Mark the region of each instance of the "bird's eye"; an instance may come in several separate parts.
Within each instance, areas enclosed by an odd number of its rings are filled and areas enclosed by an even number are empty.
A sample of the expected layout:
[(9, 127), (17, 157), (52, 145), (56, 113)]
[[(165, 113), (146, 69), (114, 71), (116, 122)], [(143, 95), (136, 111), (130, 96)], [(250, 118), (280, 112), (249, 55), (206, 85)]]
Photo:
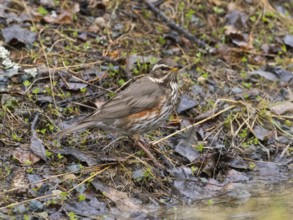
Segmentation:
[(160, 68), (164, 71), (167, 71), (171, 69), (169, 68), (171, 67), (163, 66)]

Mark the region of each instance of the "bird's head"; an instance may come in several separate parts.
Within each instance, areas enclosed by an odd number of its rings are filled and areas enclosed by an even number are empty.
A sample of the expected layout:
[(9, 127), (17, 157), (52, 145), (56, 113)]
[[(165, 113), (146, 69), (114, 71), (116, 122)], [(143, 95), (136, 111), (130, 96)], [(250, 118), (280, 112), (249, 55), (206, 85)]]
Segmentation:
[(159, 61), (154, 65), (149, 75), (149, 79), (154, 82), (158, 83), (162, 83), (164, 84), (172, 82), (177, 82), (177, 74), (180, 68), (183, 68), (171, 59), (170, 58), (166, 58)]

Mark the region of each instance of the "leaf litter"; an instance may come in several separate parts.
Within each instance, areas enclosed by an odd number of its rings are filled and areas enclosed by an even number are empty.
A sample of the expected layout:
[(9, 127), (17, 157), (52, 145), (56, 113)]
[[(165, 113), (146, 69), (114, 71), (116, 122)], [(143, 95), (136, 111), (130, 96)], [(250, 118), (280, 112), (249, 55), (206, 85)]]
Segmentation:
[[(153, 2), (111, 1), (68, 2), (59, 5), (56, 1), (24, 2), (3, 1), (0, 7), (1, 26), (0, 75), (1, 104), (0, 113), (1, 164), (4, 168), (0, 180), (3, 186), (0, 196), (0, 216), (9, 216), (12, 209), (14, 215), (54, 219), (67, 218), (82, 218), (95, 219), (106, 215), (112, 218), (160, 218), (163, 209), (171, 205), (200, 203), (220, 197), (239, 202), (245, 201), (257, 193), (255, 189), (258, 184), (269, 185), (286, 181), (290, 176), (290, 167), (292, 155), (292, 65), (291, 35), (288, 31), (292, 22), (284, 15), (292, 13), (293, 9), (286, 5), (274, 3), (280, 14), (272, 13), (273, 7), (268, 7), (265, 14), (262, 9), (266, 6), (248, 1), (233, 3), (221, 1), (200, 1), (197, 5), (184, 1)], [(94, 129), (73, 134), (61, 140), (52, 140), (51, 136), (71, 119), (88, 114), (136, 79), (147, 73), (158, 59), (164, 56), (170, 56), (187, 68), (179, 76), (181, 98), (177, 106), (177, 112), (159, 129), (143, 136), (152, 145), (150, 149), (155, 156), (166, 167), (162, 171), (157, 167), (127, 139), (116, 140), (116, 134)]]

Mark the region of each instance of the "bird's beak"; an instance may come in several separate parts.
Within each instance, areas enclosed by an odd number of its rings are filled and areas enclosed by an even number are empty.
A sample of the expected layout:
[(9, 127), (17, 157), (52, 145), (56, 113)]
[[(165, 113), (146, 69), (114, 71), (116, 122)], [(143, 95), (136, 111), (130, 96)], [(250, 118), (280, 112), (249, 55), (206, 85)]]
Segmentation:
[(173, 72), (176, 72), (180, 69), (178, 67), (174, 67), (170, 70)]
[(178, 65), (174, 67), (171, 69), (172, 72), (176, 72), (183, 67), (182, 65)]

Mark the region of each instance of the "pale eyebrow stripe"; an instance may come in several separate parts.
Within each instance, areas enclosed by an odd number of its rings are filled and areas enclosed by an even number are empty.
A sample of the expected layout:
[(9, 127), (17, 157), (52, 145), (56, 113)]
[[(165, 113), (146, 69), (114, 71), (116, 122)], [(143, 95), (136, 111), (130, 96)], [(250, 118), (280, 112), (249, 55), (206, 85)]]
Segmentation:
[(152, 70), (153, 71), (158, 68), (163, 67), (169, 67), (165, 64), (158, 64), (154, 65), (154, 66)]

